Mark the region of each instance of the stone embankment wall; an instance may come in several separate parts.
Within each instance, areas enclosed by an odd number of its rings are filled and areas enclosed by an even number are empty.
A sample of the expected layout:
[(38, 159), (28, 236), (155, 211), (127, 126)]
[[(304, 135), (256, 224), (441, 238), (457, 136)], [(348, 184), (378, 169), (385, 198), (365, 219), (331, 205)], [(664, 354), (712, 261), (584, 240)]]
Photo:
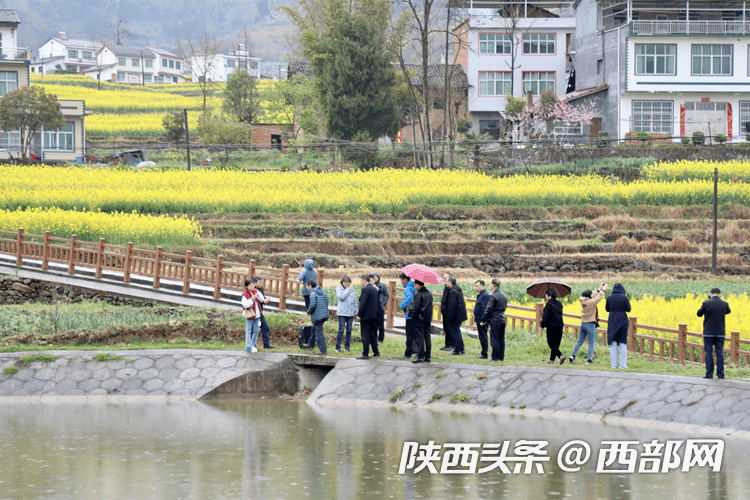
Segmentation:
[(285, 354), (249, 353), (237, 351), (170, 350), (147, 351), (111, 351), (109, 356), (117, 359), (96, 360), (95, 356), (106, 352), (48, 351), (43, 353), (58, 358), (48, 362), (36, 360), (24, 363), (23, 357), (37, 355), (29, 352), (0, 354), (0, 397), (101, 396), (174, 396), (198, 398), (206, 396), (294, 394), (298, 389), (298, 366)]
[(67, 302), (80, 302), (84, 300), (103, 301), (115, 305), (129, 305), (152, 306), (155, 302), (135, 299), (99, 291), (95, 291), (67, 286), (63, 286), (50, 282), (14, 277), (0, 278), (0, 305), (19, 304), (38, 301), (47, 303), (51, 303), (55, 300)]
[(309, 397), (308, 402), (321, 405), (352, 404), (369, 404), (451, 408), (473, 411), (501, 411), (536, 417), (540, 412), (567, 417), (594, 416), (605, 420), (612, 417), (666, 422), (680, 424), (684, 430), (691, 426), (717, 427), (741, 431), (750, 438), (750, 383), (746, 382), (620, 372), (595, 372), (571, 369), (486, 366), (432, 363), (418, 365), (393, 361), (362, 361), (347, 359), (339, 362)]

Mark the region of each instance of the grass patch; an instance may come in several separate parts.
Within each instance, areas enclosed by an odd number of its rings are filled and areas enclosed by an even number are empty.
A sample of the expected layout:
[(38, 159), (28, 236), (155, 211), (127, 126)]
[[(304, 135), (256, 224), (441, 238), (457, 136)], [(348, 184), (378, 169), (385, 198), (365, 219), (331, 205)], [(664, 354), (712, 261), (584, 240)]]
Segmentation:
[(462, 394), (458, 393), (460, 394), (455, 394), (451, 396), (450, 401), (453, 404), (461, 403), (465, 403), (469, 401), (470, 397), (466, 395)]
[(41, 354), (39, 355), (33, 355), (23, 356), (19, 358), (18, 362), (22, 364), (30, 364), (31, 362), (38, 361), (47, 363), (52, 362), (60, 358), (54, 355), (46, 354)]
[(12, 375), (18, 373), (19, 369), (18, 367), (14, 366), (7, 366), (9, 367), (4, 368), (3, 372), (7, 374)]
[(429, 401), (429, 403), (442, 399), (444, 396), (445, 395), (438, 393), (436, 393), (432, 395)]
[(489, 373), (485, 371), (476, 375), (476, 379), (478, 380), (482, 380), (487, 378), (489, 374)]
[(113, 356), (108, 353), (101, 353), (94, 356), (94, 360), (98, 362), (123, 360), (122, 356), (118, 355)]
[(404, 390), (399, 387), (400, 388), (395, 388), (391, 393), (389, 400), (391, 403), (395, 403), (404, 396)]
[(436, 379), (439, 379), (446, 376), (448, 374), (442, 373), (436, 375)]

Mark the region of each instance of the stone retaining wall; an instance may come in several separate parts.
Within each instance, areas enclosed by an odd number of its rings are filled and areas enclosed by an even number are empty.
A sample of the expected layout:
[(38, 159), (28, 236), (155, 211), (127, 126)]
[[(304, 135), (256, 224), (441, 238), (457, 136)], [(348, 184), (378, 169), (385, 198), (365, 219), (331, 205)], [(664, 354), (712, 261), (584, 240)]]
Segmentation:
[(750, 431), (750, 383), (746, 382), (620, 372), (600, 372), (569, 369), (486, 366), (432, 363), (416, 365), (393, 361), (362, 361), (347, 359), (339, 362), (310, 396), (308, 402), (321, 405), (363, 403), (387, 405), (408, 406), (437, 406), (478, 411), (493, 411), (496, 407), (526, 415), (538, 415), (540, 411), (551, 413), (609, 416)]
[(154, 306), (154, 302), (141, 300), (104, 292), (90, 290), (74, 287), (58, 285), (54, 283), (25, 278), (11, 277), (0, 278), (0, 305), (19, 304), (36, 301), (50, 303), (54, 300), (69, 302), (80, 302), (84, 300), (101, 301), (116, 305)]
[[(128, 396), (178, 396), (195, 398), (234, 394), (277, 394), (281, 392), (297, 392), (295, 372), (299, 369), (285, 354), (249, 353), (233, 351), (174, 350), (155, 350), (151, 351), (109, 351), (110, 355), (121, 359), (97, 361), (94, 356), (107, 352), (49, 351), (42, 353), (58, 357), (52, 362), (33, 361), (25, 364), (20, 358), (39, 354), (30, 352), (0, 354), (0, 397), (85, 396), (123, 395)], [(19, 370), (11, 374), (4, 370), (13, 366)]]

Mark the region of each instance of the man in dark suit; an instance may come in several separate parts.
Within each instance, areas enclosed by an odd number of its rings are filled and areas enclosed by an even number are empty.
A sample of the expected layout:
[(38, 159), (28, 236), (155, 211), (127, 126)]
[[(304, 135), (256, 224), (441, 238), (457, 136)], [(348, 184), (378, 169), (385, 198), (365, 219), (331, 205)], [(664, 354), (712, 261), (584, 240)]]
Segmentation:
[(380, 305), (378, 291), (371, 283), (373, 277), (370, 275), (362, 275), (361, 278), (362, 291), (360, 296), (358, 313), (356, 318), (360, 323), (362, 343), (363, 345), (363, 355), (356, 359), (369, 359), (369, 347), (372, 346), (373, 356), (380, 357), (377, 340), (379, 311)]
[(431, 292), (425, 287), (423, 282), (415, 280), (414, 285), (416, 292), (414, 295), (412, 312), (415, 323), (415, 346), (413, 350), (417, 355), (417, 358), (411, 362), (418, 363), (431, 362), (431, 328), (433, 304), (433, 300)]
[(719, 288), (713, 288), (710, 292), (710, 296), (708, 300), (704, 301), (697, 313), (698, 317), (704, 316), (704, 328), (703, 335), (706, 370), (706, 375), (702, 378), (709, 379), (713, 378), (714, 365), (713, 361), (714, 349), (716, 353), (716, 372), (719, 379), (724, 379), (724, 353), (725, 331), (725, 316), (731, 312), (728, 303), (721, 299), (721, 292)]

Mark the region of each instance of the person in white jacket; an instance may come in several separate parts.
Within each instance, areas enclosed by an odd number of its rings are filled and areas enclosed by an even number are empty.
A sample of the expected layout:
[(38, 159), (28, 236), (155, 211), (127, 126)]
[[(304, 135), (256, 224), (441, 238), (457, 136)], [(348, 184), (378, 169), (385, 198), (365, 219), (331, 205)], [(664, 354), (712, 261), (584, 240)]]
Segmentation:
[(255, 281), (246, 278), (245, 283), (245, 289), (241, 297), (241, 302), (243, 309), (243, 314), (246, 319), (246, 352), (258, 352), (256, 345), (260, 326), (261, 307), (260, 305), (265, 299), (262, 293), (255, 288)]
[(338, 354), (341, 350), (342, 337), (346, 329), (346, 333), (344, 347), (346, 351), (350, 351), (351, 334), (353, 326), (354, 317), (357, 312), (357, 301), (355, 292), (351, 285), (351, 281), (348, 276), (344, 276), (336, 289), (336, 294), (338, 302), (337, 307), (337, 315), (339, 322), (339, 327), (335, 350)]

